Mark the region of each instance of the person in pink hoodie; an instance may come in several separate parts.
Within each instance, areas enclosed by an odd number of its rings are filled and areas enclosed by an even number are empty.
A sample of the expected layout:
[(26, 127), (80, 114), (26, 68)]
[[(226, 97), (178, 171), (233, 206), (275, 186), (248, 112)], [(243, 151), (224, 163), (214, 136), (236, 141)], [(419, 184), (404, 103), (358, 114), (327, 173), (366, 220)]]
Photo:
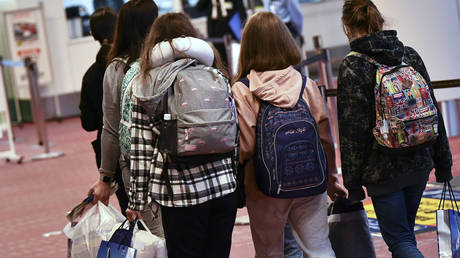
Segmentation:
[[(240, 140), (240, 162), (245, 164), (245, 181), (246, 203), (250, 220), (251, 231), (257, 257), (283, 257), (283, 243), (284, 227), (288, 221), (296, 235), (299, 246), (307, 257), (335, 257), (328, 236), (327, 209), (327, 194), (333, 200), (340, 196), (346, 196), (347, 192), (338, 182), (334, 150), (329, 123), (320, 92), (313, 80), (307, 79), (304, 91), (301, 95), (302, 83), (302, 75), (292, 67), (301, 61), (300, 52), (288, 29), (277, 16), (269, 12), (260, 12), (249, 18), (243, 30), (242, 37), (238, 72), (233, 84), (232, 89), (238, 112), (238, 120), (241, 131)], [(269, 197), (261, 192), (256, 183), (253, 161), (256, 147), (256, 130), (258, 114), (261, 100), (282, 108), (291, 108), (295, 106), (301, 96), (307, 104), (318, 126), (319, 136), (328, 161), (328, 178), (327, 191), (313, 196), (284, 199)], [(249, 82), (249, 87), (239, 80), (247, 78)]]

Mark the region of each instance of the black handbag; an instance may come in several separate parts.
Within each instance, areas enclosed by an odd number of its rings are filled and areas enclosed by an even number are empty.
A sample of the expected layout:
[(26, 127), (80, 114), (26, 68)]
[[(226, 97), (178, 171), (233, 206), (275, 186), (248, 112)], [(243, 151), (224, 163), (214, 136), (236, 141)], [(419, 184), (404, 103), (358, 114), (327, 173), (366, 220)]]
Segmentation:
[(329, 238), (333, 249), (337, 258), (375, 258), (376, 256), (374, 247), (369, 229), (368, 219), (362, 202), (354, 203), (344, 198), (340, 198), (329, 205), (328, 210)]

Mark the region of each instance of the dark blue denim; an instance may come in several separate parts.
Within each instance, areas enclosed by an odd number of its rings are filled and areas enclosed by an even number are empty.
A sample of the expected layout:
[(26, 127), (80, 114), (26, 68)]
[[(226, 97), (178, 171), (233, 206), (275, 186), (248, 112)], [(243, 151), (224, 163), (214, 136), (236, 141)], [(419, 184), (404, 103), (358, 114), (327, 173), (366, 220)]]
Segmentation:
[(296, 241), (289, 223), (286, 223), (284, 230), (284, 258), (301, 258), (306, 257), (303, 252), (301, 248), (298, 245)]
[(417, 258), (424, 257), (417, 248), (417, 244), (414, 232), (415, 219), (416, 215), (426, 183), (409, 186), (396, 192), (376, 197), (371, 197), (383, 238), (395, 258)]

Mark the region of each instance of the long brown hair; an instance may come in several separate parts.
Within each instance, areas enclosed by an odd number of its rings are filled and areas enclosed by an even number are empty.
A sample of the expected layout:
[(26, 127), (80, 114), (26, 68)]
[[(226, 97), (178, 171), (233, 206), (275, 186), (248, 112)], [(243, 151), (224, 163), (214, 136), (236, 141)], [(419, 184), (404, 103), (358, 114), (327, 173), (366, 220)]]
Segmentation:
[(248, 75), (251, 70), (261, 71), (276, 70), (280, 70), (299, 63), (301, 60), (300, 50), (285, 24), (274, 14), (270, 12), (260, 12), (251, 16), (248, 20), (243, 30), (241, 44), (239, 59), (238, 72), (234, 80), (234, 82)]
[[(158, 17), (153, 24), (145, 40), (141, 55), (140, 69), (144, 80), (145, 81), (149, 75), (149, 71), (154, 68), (151, 64), (151, 52), (154, 46), (159, 43), (164, 41), (168, 41), (174, 51), (178, 51), (173, 48), (172, 41), (175, 38), (184, 37), (192, 37), (201, 39), (200, 33), (195, 29), (187, 15), (183, 13), (168, 13)], [(226, 70), (219, 54), (213, 46), (214, 58), (214, 62), (213, 66), (226, 75)]]
[[(345, 0), (342, 11), (342, 24), (350, 28), (351, 32), (355, 33), (370, 34), (382, 30), (385, 21), (381, 14), (375, 5), (371, 0)], [(346, 32), (346, 34), (350, 33), (350, 32)]]
[(144, 40), (152, 24), (158, 15), (158, 8), (153, 0), (130, 0), (121, 7), (115, 30), (113, 45), (108, 55), (108, 63), (110, 63), (112, 59), (116, 57), (127, 58), (127, 64), (124, 70), (129, 69), (129, 65), (134, 61), (138, 59)]

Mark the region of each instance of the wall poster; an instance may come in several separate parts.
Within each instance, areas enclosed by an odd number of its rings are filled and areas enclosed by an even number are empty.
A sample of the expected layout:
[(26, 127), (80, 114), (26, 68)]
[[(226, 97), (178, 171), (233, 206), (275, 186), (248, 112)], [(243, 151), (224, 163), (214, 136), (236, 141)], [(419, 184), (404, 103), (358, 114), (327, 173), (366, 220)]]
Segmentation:
[[(37, 64), (39, 75), (38, 81), (41, 86), (49, 84), (53, 82), (52, 70), (48, 51), (47, 36), (43, 14), (43, 10), (41, 6), (32, 8), (22, 9), (4, 12), (4, 23), (6, 27), (5, 32), (7, 36), (8, 48), (10, 55), (10, 59), (14, 61), (23, 61), (26, 57), (30, 57)], [(13, 67), (13, 81), (18, 90), (28, 89), (28, 80), (26, 70), (24, 67)]]

